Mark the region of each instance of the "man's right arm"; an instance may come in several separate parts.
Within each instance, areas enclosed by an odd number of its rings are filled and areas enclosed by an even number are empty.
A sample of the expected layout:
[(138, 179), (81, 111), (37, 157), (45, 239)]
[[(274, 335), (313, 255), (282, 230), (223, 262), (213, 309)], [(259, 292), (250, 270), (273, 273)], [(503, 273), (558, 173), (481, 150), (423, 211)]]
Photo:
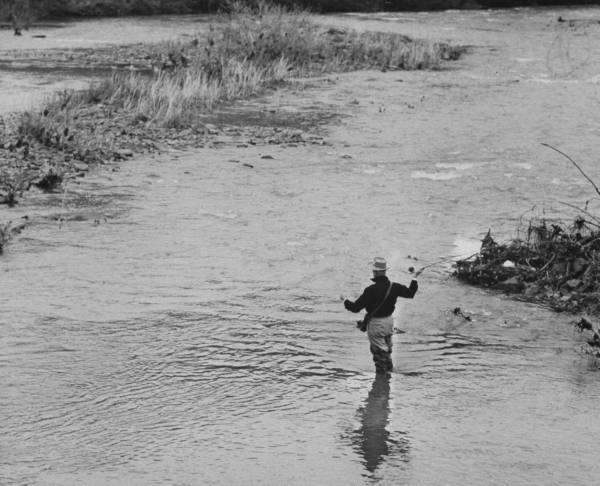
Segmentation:
[(365, 294), (363, 291), (363, 294), (354, 302), (351, 301), (347, 299), (344, 302), (344, 307), (348, 310), (352, 312), (356, 313), (360, 312), (364, 307), (365, 309)]

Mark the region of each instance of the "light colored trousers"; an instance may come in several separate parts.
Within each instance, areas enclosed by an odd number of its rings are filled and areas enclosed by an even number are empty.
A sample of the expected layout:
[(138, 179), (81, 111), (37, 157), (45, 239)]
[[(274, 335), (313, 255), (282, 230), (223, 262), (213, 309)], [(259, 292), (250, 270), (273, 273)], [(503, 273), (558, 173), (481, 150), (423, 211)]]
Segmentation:
[(373, 346), (380, 349), (385, 352), (392, 353), (393, 318), (392, 316), (381, 318), (372, 318), (369, 322), (367, 332), (370, 343)]

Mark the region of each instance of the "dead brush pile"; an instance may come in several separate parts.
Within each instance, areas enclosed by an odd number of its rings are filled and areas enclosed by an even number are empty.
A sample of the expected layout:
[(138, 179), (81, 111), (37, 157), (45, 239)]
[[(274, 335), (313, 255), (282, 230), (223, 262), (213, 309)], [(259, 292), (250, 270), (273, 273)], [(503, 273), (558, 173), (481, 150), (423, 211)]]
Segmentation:
[[(569, 225), (549, 221), (545, 218), (530, 221), (526, 230), (524, 239), (515, 238), (505, 243), (497, 243), (488, 232), (478, 253), (466, 259), (457, 261), (454, 275), (460, 280), (475, 285), (499, 290), (517, 295), (525, 300), (543, 304), (557, 311), (580, 312), (600, 316), (600, 219), (587, 210), (588, 201), (583, 209), (567, 204), (578, 211), (574, 221)], [(567, 158), (594, 187), (596, 194), (600, 196), (600, 189), (571, 157), (549, 145), (543, 144)]]
[(471, 258), (456, 262), (455, 277), (473, 285), (491, 288), (518, 295), (528, 301), (544, 304), (557, 311), (584, 312), (600, 315), (600, 232), (596, 225), (579, 216), (570, 227), (549, 223), (545, 220), (533, 221), (529, 223), (526, 240), (514, 239), (507, 243), (499, 244), (491, 236), (489, 232), (483, 240), (479, 253)]

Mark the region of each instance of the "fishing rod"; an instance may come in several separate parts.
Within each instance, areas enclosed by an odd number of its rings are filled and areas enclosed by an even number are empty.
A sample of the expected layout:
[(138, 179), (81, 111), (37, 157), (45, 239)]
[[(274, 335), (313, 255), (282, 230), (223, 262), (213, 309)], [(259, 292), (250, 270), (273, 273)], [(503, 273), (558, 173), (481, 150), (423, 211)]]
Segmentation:
[(481, 252), (477, 251), (477, 252), (467, 255), (463, 256), (464, 255), (454, 255), (442, 258), (434, 262), (421, 267), (418, 271), (414, 272), (414, 267), (409, 267), (408, 272), (412, 274), (414, 273), (414, 277), (416, 278), (423, 273), (423, 271), (427, 269), (438, 265), (444, 263), (458, 259), (468, 259), (479, 254)]

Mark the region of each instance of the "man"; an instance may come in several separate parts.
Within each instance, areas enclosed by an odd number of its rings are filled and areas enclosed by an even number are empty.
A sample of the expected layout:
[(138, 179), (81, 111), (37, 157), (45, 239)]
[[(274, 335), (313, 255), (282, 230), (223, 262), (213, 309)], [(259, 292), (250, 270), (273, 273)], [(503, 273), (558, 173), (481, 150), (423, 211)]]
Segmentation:
[(412, 280), (409, 287), (390, 281), (386, 275), (388, 268), (385, 258), (376, 257), (372, 263), (373, 279), (374, 284), (364, 289), (363, 293), (355, 302), (345, 299), (343, 304), (347, 310), (358, 314), (364, 307), (370, 317), (367, 328), (367, 332), (370, 343), (370, 347), (377, 373), (384, 373), (392, 371), (393, 365), (391, 357), (392, 349), (393, 319), (392, 315), (395, 309), (395, 304), (398, 297), (413, 298), (418, 289), (418, 284), (416, 280)]

